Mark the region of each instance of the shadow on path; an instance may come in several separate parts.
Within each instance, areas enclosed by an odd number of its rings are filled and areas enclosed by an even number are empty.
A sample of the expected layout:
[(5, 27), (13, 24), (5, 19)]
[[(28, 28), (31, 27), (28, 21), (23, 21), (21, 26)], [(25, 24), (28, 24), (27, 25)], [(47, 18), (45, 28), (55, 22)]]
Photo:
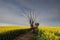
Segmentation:
[(32, 37), (33, 35), (31, 31), (27, 32), (25, 34), (21, 34), (14, 39), (12, 40), (32, 40)]

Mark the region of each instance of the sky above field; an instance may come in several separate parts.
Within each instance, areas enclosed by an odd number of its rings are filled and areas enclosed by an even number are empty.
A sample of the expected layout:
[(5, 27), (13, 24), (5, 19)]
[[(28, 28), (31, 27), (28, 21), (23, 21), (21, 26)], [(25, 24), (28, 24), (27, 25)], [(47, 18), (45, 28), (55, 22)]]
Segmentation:
[[(28, 20), (26, 20), (26, 17), (22, 16), (22, 14), (24, 14), (24, 12), (26, 13), (28, 13), (28, 10), (33, 9), (33, 10), (36, 10), (34, 12), (36, 12), (38, 16), (38, 19), (37, 20), (40, 23), (40, 25), (53, 25), (53, 26), (60, 26), (60, 0), (0, 0), (0, 25), (29, 25), (29, 23)], [(23, 12), (23, 11), (25, 11)]]

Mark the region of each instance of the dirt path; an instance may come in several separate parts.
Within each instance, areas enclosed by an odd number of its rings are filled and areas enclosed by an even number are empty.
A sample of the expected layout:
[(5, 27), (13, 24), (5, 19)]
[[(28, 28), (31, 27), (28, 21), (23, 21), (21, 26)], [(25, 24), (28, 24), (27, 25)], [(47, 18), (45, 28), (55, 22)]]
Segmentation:
[(12, 40), (31, 40), (32, 38), (32, 32), (27, 32), (24, 34), (22, 34), (17, 37), (14, 39)]

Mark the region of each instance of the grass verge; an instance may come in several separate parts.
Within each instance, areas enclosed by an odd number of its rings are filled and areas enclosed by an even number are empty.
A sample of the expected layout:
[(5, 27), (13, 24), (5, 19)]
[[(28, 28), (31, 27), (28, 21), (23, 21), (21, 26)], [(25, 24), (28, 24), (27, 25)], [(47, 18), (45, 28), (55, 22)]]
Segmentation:
[(19, 29), (21, 30), (16, 30), (5, 32), (0, 34), (0, 40), (11, 40), (15, 38), (17, 36), (21, 34), (23, 34), (27, 32), (28, 31), (30, 30), (28, 29)]

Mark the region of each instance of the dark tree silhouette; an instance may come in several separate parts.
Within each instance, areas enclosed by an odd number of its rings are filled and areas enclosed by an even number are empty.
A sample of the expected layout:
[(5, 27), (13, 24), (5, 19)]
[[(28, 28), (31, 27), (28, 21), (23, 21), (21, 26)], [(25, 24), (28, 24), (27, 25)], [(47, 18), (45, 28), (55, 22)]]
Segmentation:
[(36, 22), (37, 16), (37, 12), (36, 14), (33, 10), (29, 10), (29, 12), (27, 13), (24, 12), (24, 16), (26, 16), (28, 20), (32, 31), (35, 32), (36, 28), (37, 29), (39, 25), (40, 24)]

